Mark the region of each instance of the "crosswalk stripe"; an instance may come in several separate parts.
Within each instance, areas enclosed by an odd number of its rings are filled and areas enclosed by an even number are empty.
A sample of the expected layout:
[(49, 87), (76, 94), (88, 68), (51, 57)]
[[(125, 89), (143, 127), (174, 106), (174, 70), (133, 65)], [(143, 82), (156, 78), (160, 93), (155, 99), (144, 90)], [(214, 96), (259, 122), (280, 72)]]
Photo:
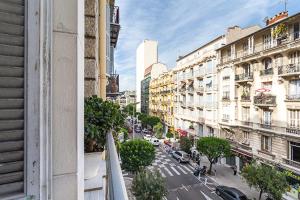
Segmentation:
[(187, 174), (187, 172), (183, 170), (180, 166), (176, 166), (185, 174)]
[(162, 177), (166, 177), (166, 176), (159, 167), (158, 169), (160, 173), (161, 173)]
[(170, 168), (178, 175), (180, 175), (180, 173), (173, 167)]
[(192, 170), (187, 167), (184, 165), (182, 165), (185, 169), (192, 173)]
[(188, 165), (188, 166), (193, 172), (194, 168), (192, 166)]
[(170, 176), (174, 176), (173, 175), (170, 171), (170, 170), (165, 167), (164, 166), (164, 170), (167, 171)]

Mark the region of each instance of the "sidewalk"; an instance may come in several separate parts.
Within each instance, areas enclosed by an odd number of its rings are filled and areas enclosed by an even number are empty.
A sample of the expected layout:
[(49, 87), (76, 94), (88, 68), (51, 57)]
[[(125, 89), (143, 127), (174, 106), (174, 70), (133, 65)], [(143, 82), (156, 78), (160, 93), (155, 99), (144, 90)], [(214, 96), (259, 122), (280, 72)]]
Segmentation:
[[(253, 188), (251, 189), (248, 185), (242, 178), (240, 175), (233, 176), (233, 170), (229, 166), (222, 164), (217, 163), (213, 165), (212, 170), (214, 172), (216, 172), (215, 176), (208, 176), (218, 184), (216, 185), (223, 185), (236, 188), (243, 192), (250, 200), (257, 199), (259, 198), (259, 192)], [(209, 167), (209, 162), (206, 157), (201, 157), (201, 164), (200, 162), (201, 167), (204, 165), (208, 167)], [(195, 163), (189, 163), (194, 167)], [(262, 198), (263, 199), (265, 199), (264, 194)]]

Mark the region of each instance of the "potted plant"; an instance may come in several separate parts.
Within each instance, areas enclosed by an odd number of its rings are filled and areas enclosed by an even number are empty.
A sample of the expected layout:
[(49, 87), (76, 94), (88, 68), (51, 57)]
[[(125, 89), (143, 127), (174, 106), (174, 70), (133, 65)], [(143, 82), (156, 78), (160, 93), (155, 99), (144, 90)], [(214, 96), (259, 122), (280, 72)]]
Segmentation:
[(275, 37), (278, 41), (279, 42), (283, 41), (282, 40), (286, 39), (288, 32), (288, 28), (286, 24), (284, 23), (280, 23), (280, 24), (276, 26), (276, 27), (273, 31), (273, 37)]
[(105, 148), (106, 140), (106, 135), (110, 130), (114, 129), (117, 133), (121, 127), (124, 123), (124, 117), (120, 111), (119, 106), (109, 101), (104, 101), (96, 96), (92, 96), (85, 99), (84, 116), (84, 139), (85, 161), (85, 179), (89, 179), (97, 176), (99, 168), (99, 163), (104, 156), (103, 152)]
[(189, 127), (189, 129), (194, 129), (193, 125), (192, 123)]

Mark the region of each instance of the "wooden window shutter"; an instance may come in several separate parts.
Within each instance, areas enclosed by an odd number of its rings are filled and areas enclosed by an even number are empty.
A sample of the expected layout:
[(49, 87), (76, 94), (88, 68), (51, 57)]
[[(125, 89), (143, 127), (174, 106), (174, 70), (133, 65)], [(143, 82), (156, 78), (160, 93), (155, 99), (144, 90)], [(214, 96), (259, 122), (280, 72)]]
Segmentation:
[(24, 0), (0, 0), (0, 199), (17, 195), (24, 194), (25, 182), (25, 156), (24, 115), (25, 80), (24, 73), (24, 53), (25, 11), (25, 4)]

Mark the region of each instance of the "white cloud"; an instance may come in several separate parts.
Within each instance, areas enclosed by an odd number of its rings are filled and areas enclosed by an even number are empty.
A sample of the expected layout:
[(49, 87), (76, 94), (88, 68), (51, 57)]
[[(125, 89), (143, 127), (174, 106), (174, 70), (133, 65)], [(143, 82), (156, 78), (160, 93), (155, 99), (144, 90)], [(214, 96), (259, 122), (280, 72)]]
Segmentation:
[[(258, 24), (263, 24), (264, 17), (273, 15), (280, 11), (282, 5), (278, 4), (280, 0), (218, 0), (214, 1), (202, 0), (146, 0), (119, 0), (115, 3), (120, 6), (121, 19), (121, 30), (115, 56), (115, 65), (116, 69), (120, 74), (120, 83), (121, 89), (135, 89), (135, 72), (136, 48), (143, 39), (153, 39), (159, 41), (159, 60), (167, 64), (169, 68), (175, 66), (176, 58), (178, 54), (182, 55), (197, 48), (217, 36), (225, 33), (228, 26), (239, 25), (242, 27)], [(296, 0), (291, 0), (290, 6), (295, 10), (295, 5), (298, 5), (298, 12), (300, 8)]]

